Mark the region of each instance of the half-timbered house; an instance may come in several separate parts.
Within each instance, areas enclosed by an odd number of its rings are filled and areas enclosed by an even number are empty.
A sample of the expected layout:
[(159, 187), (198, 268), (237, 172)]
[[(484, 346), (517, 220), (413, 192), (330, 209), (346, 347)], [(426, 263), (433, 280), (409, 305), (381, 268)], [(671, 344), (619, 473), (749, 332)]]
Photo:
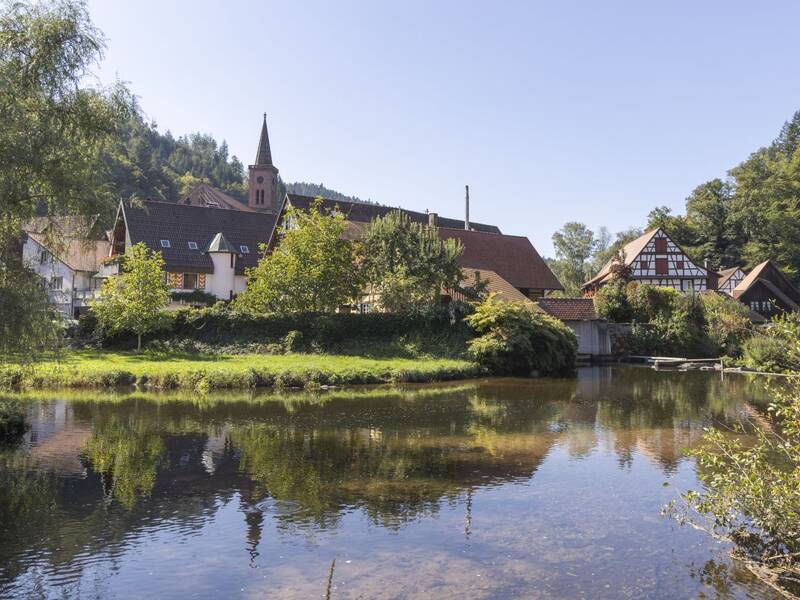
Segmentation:
[(733, 290), (746, 278), (746, 273), (739, 267), (732, 267), (718, 271), (717, 291), (733, 296)]
[[(706, 269), (694, 263), (686, 253), (669, 236), (661, 227), (649, 231), (625, 246), (622, 250), (624, 264), (629, 267), (631, 280), (646, 284), (669, 287), (685, 293), (706, 291), (709, 287), (709, 275)], [(582, 288), (586, 293), (591, 294), (611, 279), (613, 259), (607, 263), (595, 277), (585, 283)]]
[(795, 287), (775, 264), (768, 260), (753, 268), (739, 284), (733, 289), (732, 296), (747, 306), (753, 311), (769, 319), (784, 312), (800, 311), (800, 291)]

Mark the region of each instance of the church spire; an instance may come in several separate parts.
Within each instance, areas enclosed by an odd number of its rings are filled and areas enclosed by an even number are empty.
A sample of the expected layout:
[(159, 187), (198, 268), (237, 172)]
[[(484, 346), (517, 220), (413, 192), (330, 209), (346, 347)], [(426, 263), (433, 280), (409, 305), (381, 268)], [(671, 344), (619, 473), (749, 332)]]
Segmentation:
[(264, 113), (264, 117), (257, 153), (256, 159), (254, 164), (259, 166), (264, 165), (272, 165), (271, 151), (270, 146), (266, 118), (266, 113)]

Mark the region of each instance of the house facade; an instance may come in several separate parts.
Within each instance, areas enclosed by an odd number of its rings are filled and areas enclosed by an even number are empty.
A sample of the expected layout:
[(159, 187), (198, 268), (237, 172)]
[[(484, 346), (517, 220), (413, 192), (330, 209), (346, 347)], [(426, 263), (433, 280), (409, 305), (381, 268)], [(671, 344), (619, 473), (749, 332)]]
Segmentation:
[[(709, 289), (709, 273), (707, 269), (694, 263), (678, 244), (674, 242), (661, 227), (649, 231), (625, 246), (622, 250), (624, 263), (630, 269), (630, 280), (646, 284), (669, 287), (685, 293), (702, 292)], [(614, 260), (608, 262), (598, 274), (582, 286), (582, 290), (590, 295), (613, 278), (611, 268)]]
[(110, 243), (105, 237), (105, 233), (97, 226), (98, 220), (96, 215), (85, 220), (72, 217), (55, 217), (34, 219), (26, 225), (23, 237), (22, 252), (23, 263), (41, 278), (51, 302), (66, 318), (77, 318), (98, 294), (105, 277), (101, 273), (103, 260), (109, 255)]
[(755, 312), (768, 319), (772, 318), (784, 312), (800, 311), (800, 291), (788, 279), (775, 264), (768, 260), (754, 267), (732, 290), (731, 295)]

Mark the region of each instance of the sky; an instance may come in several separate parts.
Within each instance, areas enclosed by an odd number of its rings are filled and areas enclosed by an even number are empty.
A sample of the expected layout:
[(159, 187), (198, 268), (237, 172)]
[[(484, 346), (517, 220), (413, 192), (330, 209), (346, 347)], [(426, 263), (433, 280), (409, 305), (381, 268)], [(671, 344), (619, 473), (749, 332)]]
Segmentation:
[(685, 199), (697, 185), (719, 176), (776, 137), (781, 126), (800, 106), (799, 37), (800, 2), (704, 1), (503, 2), (437, 1), (266, 1), (89, 0), (90, 16), (106, 36), (107, 50), (97, 73), (101, 82), (125, 81), (136, 95), (147, 117), (175, 135), (199, 131), (227, 141), (231, 152), (248, 165), (255, 155), (263, 112), (267, 112), (273, 160), (285, 181), (308, 181), (385, 204), (461, 218), (464, 212), (464, 184), (470, 185), (470, 219), (499, 225), (504, 233), (528, 236), (543, 255), (553, 255), (551, 235), (567, 221), (581, 221), (594, 230), (606, 225), (612, 233), (644, 224), (649, 210), (662, 204), (682, 213)]

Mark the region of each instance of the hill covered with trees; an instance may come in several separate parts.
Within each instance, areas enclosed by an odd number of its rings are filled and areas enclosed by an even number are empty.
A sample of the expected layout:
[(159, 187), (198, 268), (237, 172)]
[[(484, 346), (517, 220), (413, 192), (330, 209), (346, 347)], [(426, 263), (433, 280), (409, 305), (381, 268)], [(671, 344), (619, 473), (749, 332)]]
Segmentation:
[[(219, 143), (209, 134), (195, 133), (175, 138), (169, 130), (161, 134), (156, 123), (147, 123), (139, 110), (135, 110), (122, 127), (116, 143), (106, 157), (112, 175), (109, 183), (113, 191), (121, 197), (175, 201), (197, 184), (205, 182), (244, 202), (247, 195), (246, 169), (241, 160), (230, 153), (226, 141)], [(365, 202), (355, 196), (348, 196), (319, 184), (305, 183), (286, 183), (279, 180), (279, 185), (291, 192), (311, 196), (322, 196), (330, 199), (357, 202)]]

